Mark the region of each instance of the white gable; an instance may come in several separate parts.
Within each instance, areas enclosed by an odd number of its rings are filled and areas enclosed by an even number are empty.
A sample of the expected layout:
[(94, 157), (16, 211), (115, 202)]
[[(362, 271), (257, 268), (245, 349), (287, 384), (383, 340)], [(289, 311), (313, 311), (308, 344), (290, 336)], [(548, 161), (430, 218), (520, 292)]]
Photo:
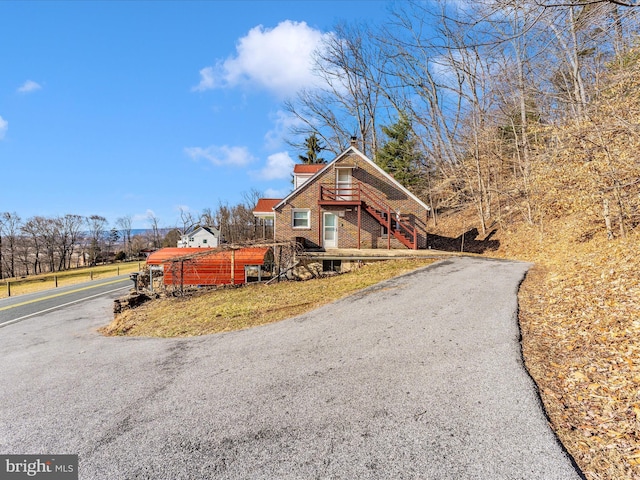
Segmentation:
[(203, 228), (205, 227), (200, 227), (188, 234), (181, 236), (177, 246), (180, 248), (215, 248), (219, 246), (219, 231), (216, 229), (211, 227)]

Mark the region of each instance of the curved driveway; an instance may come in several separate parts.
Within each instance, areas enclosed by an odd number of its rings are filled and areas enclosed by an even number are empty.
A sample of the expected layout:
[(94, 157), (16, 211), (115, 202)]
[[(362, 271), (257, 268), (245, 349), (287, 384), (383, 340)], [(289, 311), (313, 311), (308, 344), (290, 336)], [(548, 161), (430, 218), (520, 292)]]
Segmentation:
[(110, 297), (79, 304), (0, 329), (0, 361), (3, 369), (0, 396), (0, 453), (79, 453), (81, 479), (314, 479), (572, 479), (581, 478), (549, 429), (533, 385), (522, 365), (517, 324), (517, 290), (528, 264), (471, 258), (453, 258), (376, 286), (302, 316), (251, 330), (187, 339), (103, 338), (94, 331), (111, 317)]

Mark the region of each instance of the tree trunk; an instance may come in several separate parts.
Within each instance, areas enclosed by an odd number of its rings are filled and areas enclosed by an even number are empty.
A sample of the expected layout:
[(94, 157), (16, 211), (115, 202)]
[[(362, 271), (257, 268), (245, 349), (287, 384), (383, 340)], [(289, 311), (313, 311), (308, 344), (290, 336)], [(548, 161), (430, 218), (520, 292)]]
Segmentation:
[(613, 238), (613, 234), (612, 230), (610, 214), (609, 205), (608, 199), (604, 198), (603, 201), (603, 216), (604, 218), (607, 235), (608, 240), (612, 240)]

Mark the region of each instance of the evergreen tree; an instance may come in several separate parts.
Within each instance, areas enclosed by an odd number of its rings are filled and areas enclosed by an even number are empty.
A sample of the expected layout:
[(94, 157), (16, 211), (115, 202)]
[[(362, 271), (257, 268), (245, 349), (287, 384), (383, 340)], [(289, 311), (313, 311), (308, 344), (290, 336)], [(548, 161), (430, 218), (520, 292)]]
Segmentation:
[(318, 154), (325, 148), (321, 143), (315, 132), (305, 139), (304, 145), (306, 148), (306, 155), (299, 155), (298, 157), (301, 162), (305, 164), (322, 164), (327, 162), (322, 158), (318, 157)]
[(416, 146), (416, 141), (413, 135), (411, 120), (405, 113), (400, 112), (397, 122), (391, 125), (382, 127), (382, 131), (386, 137), (386, 142), (377, 152), (375, 158), (376, 163), (384, 170), (391, 175), (404, 186), (413, 190), (418, 187), (421, 177), (421, 161), (422, 157)]

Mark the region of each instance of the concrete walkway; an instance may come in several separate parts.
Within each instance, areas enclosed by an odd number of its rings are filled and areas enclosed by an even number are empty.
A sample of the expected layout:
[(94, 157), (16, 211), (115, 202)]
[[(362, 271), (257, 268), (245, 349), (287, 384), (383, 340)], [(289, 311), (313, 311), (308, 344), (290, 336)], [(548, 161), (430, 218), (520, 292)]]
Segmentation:
[(458, 252), (449, 252), (440, 250), (430, 249), (410, 250), (412, 249), (328, 249), (325, 251), (306, 251), (299, 256), (318, 259), (337, 258), (359, 259), (368, 258), (373, 259), (404, 258), (429, 258), (442, 259), (454, 256), (459, 256), (464, 255)]
[(108, 321), (110, 302), (102, 299), (8, 326), (0, 331), (0, 361), (3, 366), (3, 387), (0, 391), (0, 451), (4, 453), (79, 453), (81, 479), (474, 479), (577, 479), (581, 477), (547, 425), (534, 385), (522, 365), (517, 324), (516, 290), (529, 265), (520, 263), (464, 257), (447, 259), (411, 274), (388, 281), (300, 317), (254, 329), (191, 339), (102, 338), (94, 329)]

